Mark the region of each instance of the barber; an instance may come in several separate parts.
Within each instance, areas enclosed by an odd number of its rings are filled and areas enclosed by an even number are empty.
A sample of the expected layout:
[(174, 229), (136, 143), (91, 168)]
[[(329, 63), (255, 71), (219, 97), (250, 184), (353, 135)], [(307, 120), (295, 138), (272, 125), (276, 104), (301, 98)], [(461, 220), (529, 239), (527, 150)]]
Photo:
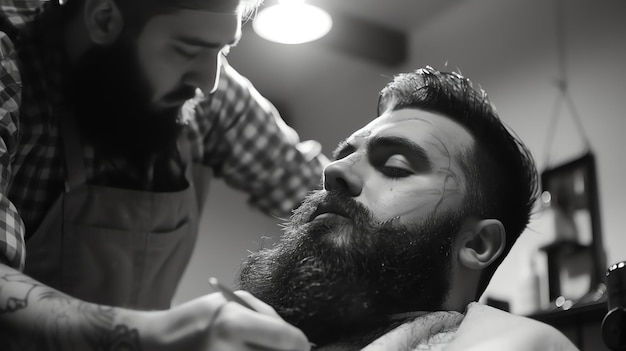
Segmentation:
[(287, 214), (318, 181), (324, 157), (316, 151), (305, 153), (296, 133), (282, 122), (273, 106), (225, 61), (225, 54), (240, 39), (242, 19), (258, 6), (258, 0), (72, 0), (63, 4), (46, 1), (3, 1), (0, 41), (0, 301), (0, 343), (2, 350), (78, 349), (83, 350), (241, 350), (269, 347), (278, 350), (308, 350), (308, 343), (301, 331), (283, 321), (269, 306), (243, 292), (236, 292), (257, 310), (246, 309), (216, 292), (170, 309), (170, 302), (195, 245), (201, 210), (211, 176), (221, 176), (230, 185), (249, 194), (250, 202), (266, 212), (278, 215)]

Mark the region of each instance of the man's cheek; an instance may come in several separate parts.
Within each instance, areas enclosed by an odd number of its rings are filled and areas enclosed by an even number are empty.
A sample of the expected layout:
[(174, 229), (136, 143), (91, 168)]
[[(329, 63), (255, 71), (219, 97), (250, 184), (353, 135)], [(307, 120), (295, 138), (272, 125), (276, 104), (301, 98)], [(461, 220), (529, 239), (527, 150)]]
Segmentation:
[(412, 224), (421, 222), (422, 219), (440, 210), (443, 198), (440, 189), (434, 188), (429, 189), (422, 189), (414, 191), (403, 191), (385, 196), (379, 197), (376, 202), (369, 206), (375, 217), (380, 222), (384, 222), (392, 220), (399, 220), (403, 224)]

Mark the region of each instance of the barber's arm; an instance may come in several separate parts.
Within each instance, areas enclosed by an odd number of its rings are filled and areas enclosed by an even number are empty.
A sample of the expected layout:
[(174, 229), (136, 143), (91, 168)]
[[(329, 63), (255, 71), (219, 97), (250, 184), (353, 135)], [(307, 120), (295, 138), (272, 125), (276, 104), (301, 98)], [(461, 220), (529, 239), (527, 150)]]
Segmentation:
[(165, 311), (140, 311), (93, 304), (72, 297), (41, 283), (22, 273), (25, 255), (24, 226), (16, 208), (8, 198), (7, 191), (11, 176), (11, 163), (14, 157), (18, 138), (18, 125), (21, 85), (19, 73), (13, 59), (12, 45), (6, 36), (0, 31), (0, 350), (6, 351), (85, 350), (170, 350), (201, 351), (258, 350), (260, 346), (275, 350), (309, 350), (308, 342), (301, 331), (283, 321), (271, 308), (245, 293), (240, 293), (258, 312), (252, 311), (232, 302), (227, 302), (220, 293), (210, 294)]
[(222, 177), (227, 184), (248, 194), (250, 203), (264, 212), (279, 216), (288, 216), (308, 192), (320, 186), (321, 173), (328, 160), (321, 151), (320, 143), (310, 140), (301, 142), (296, 131), (284, 122), (276, 108), (256, 90), (249, 80), (242, 76), (232, 67), (225, 63), (221, 73), (218, 89), (204, 104), (204, 112), (200, 114), (201, 123), (211, 123), (210, 127), (204, 127), (205, 138), (204, 147), (205, 152), (204, 159), (205, 164), (213, 168), (217, 176)]
[(36, 350), (171, 350), (215, 350), (219, 351), (268, 349), (275, 350), (309, 350), (309, 344), (301, 331), (283, 321), (272, 308), (244, 292), (237, 292), (260, 313), (253, 311), (233, 302), (229, 302), (219, 293), (207, 295), (165, 311), (139, 311), (93, 304), (79, 300), (46, 286), (11, 268), (4, 264), (0, 264), (0, 349), (21, 351)]

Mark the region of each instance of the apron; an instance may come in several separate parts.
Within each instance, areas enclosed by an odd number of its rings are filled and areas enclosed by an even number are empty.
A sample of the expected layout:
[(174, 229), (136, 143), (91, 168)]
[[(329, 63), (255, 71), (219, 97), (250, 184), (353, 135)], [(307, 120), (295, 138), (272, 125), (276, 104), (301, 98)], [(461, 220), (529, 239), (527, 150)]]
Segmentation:
[(33, 236), (28, 240), (25, 273), (50, 286), (79, 299), (105, 305), (148, 310), (169, 308), (174, 294), (192, 253), (197, 237), (200, 207), (205, 198), (210, 175), (208, 168), (196, 166), (193, 170), (188, 140), (179, 143), (179, 151), (185, 165), (184, 172), (188, 185), (183, 191), (169, 192), (150, 192), (91, 185), (86, 184), (86, 175), (82, 149), (75, 126), (66, 119), (62, 118), (62, 133), (67, 170), (66, 191), (60, 195)]

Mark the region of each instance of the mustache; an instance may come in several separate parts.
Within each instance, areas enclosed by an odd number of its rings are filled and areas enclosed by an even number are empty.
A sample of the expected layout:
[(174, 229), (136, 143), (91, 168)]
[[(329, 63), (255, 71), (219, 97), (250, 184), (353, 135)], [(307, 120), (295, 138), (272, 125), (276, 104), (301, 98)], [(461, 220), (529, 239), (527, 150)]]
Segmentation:
[[(270, 250), (281, 252), (291, 252), (293, 257), (298, 257), (303, 260), (313, 257), (320, 258), (325, 261), (331, 261), (351, 267), (363, 266), (354, 262), (365, 262), (368, 251), (375, 251), (378, 246), (383, 244), (391, 232), (403, 236), (407, 236), (410, 228), (403, 225), (396, 218), (384, 221), (378, 220), (370, 209), (346, 193), (334, 191), (317, 190), (307, 196), (300, 207), (296, 209), (290, 220), (283, 225), (283, 234), (278, 244)], [(324, 213), (336, 213), (350, 220), (350, 223), (340, 223), (333, 219), (312, 220), (319, 215)]]
[(375, 222), (373, 214), (367, 207), (360, 203), (350, 196), (342, 192), (337, 191), (315, 190), (309, 194), (298, 208), (294, 212), (290, 219), (299, 225), (305, 224), (314, 219), (317, 215), (325, 213), (336, 213), (351, 219), (355, 222), (362, 223), (371, 222)]

